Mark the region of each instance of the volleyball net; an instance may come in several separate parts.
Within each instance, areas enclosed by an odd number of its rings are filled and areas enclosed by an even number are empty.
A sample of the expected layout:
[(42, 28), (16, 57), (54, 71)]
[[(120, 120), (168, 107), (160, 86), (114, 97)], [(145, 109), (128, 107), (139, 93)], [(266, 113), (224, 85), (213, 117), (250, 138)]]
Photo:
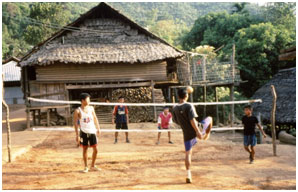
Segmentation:
[[(158, 117), (163, 110), (164, 107), (169, 107), (170, 109), (179, 103), (128, 103), (106, 102), (90, 102), (90, 105), (94, 106), (98, 117), (101, 128), (100, 132), (133, 132), (137, 133), (160, 132), (181, 132), (182, 130), (176, 126), (171, 126), (170, 129), (157, 129), (157, 125), (156, 121)], [(129, 122), (137, 123), (152, 122), (156, 123), (155, 129), (145, 129), (143, 128), (123, 130), (113, 129), (109, 126), (104, 126), (108, 123), (112, 124), (112, 110), (114, 106), (127, 106), (129, 110), (129, 119), (135, 119)], [(260, 103), (263, 101), (260, 99), (256, 99), (254, 100), (228, 101), (214, 102), (197, 102), (189, 103), (195, 106), (205, 106), (228, 105), (239, 105), (256, 103)], [(29, 101), (37, 102), (42, 105), (56, 104), (67, 105), (71, 105), (76, 106), (82, 103), (79, 101), (54, 100), (50, 99), (42, 99), (38, 98), (28, 97)], [(51, 130), (60, 131), (72, 131), (75, 129), (69, 126), (67, 127), (61, 127), (57, 126), (47, 127), (39, 126), (37, 127), (33, 127), (33, 131), (53, 131)], [(214, 127), (211, 131), (222, 131), (237, 130), (241, 130), (244, 128), (238, 125), (238, 126), (229, 127), (229, 126), (218, 127)], [(109, 108), (104, 113), (104, 109)], [(107, 121), (104, 124), (103, 121)]]

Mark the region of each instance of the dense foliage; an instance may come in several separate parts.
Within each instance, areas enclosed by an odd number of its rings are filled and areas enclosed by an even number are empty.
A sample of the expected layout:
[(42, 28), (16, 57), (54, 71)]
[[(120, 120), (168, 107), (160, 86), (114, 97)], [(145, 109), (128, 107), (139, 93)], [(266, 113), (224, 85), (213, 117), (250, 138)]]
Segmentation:
[(233, 42), (236, 46), (236, 57), (241, 75), (241, 79), (248, 82), (240, 85), (240, 90), (245, 96), (249, 97), (261, 86), (271, 79), (274, 74), (281, 68), (295, 66), (295, 62), (290, 63), (277, 60), (281, 50), (293, 45), (295, 45), (296, 27), (296, 14), (295, 16), (296, 7), (296, 3), (268, 3), (265, 7), (261, 7), (262, 12), (257, 12), (253, 14), (246, 10), (245, 4), (236, 3), (231, 13), (225, 12), (212, 12), (198, 18), (189, 33), (182, 38), (182, 48), (190, 50), (200, 45), (209, 45), (217, 48), (224, 46), (218, 53), (220, 59), (228, 59), (231, 54)]

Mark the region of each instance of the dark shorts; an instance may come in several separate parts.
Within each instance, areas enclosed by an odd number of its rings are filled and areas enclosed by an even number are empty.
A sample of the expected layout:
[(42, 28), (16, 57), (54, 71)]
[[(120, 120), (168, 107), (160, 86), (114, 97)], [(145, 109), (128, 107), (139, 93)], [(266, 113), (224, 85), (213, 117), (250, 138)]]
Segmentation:
[(97, 139), (96, 134), (88, 134), (81, 131), (80, 134), (80, 145), (83, 147), (88, 147), (88, 146), (92, 147), (96, 147), (97, 145)]
[(197, 143), (197, 139), (195, 138), (192, 139), (188, 141), (185, 141), (184, 143), (185, 147), (185, 151), (187, 151), (191, 150), (193, 146)]
[(170, 129), (168, 127), (166, 128), (159, 126), (158, 127), (159, 130), (164, 129)]
[(255, 146), (257, 142), (256, 135), (254, 134), (252, 135), (244, 135), (244, 146), (250, 146), (248, 145)]
[(116, 123), (116, 129), (126, 129), (127, 131), (128, 127), (127, 123)]

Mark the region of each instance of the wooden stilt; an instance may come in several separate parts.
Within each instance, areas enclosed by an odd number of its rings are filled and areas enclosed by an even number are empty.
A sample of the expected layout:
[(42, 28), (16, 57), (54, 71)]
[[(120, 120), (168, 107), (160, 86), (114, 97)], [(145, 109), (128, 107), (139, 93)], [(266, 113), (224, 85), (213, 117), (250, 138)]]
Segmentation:
[[(207, 92), (206, 94), (207, 90), (207, 86), (205, 84), (203, 87), (203, 102), (206, 102), (206, 98)], [(204, 105), (203, 108), (204, 108), (203, 112), (204, 114), (204, 119), (206, 116), (206, 105)]]
[(47, 109), (47, 126), (50, 126), (50, 109)]
[[(218, 105), (216, 105), (216, 125), (219, 126), (219, 116)], [(218, 102), (218, 97), (217, 88), (215, 85), (215, 101)]]
[[(155, 98), (154, 89), (154, 85), (153, 81), (151, 81), (152, 93), (152, 102), (155, 103)], [(156, 106), (152, 107), (154, 108), (154, 121), (155, 123), (157, 121), (156, 117), (157, 119), (157, 113)]]

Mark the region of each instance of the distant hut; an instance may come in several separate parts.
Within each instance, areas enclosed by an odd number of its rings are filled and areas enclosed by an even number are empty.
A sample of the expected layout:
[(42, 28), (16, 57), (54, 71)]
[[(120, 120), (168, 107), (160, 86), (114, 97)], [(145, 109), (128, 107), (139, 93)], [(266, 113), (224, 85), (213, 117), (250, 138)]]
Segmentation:
[[(178, 84), (176, 60), (183, 56), (183, 53), (166, 42), (140, 26), (105, 3), (101, 3), (84, 14), (72, 23), (68, 25), (43, 42), (34, 47), (31, 52), (22, 58), (20, 65), (22, 67), (23, 83), (25, 97), (32, 97), (48, 99), (69, 100), (77, 100), (80, 93), (84, 91), (93, 92), (94, 97), (99, 100), (111, 95), (111, 91), (116, 88), (149, 87), (161, 88), (166, 90), (169, 85)], [(27, 114), (32, 110), (35, 125), (35, 114), (37, 110), (39, 117), (41, 109), (46, 109), (48, 118), (50, 112), (59, 108), (66, 109), (66, 117), (71, 121), (70, 109), (68, 105), (47, 105), (34, 102), (27, 102)], [(27, 127), (30, 127), (29, 115), (27, 115)]]
[(13, 57), (10, 58), (2, 62), (2, 71), (4, 75), (4, 80), (3, 78), (4, 86), (4, 98), (7, 104), (24, 104), (23, 93), (21, 87), (21, 68), (17, 66), (18, 62), (21, 61), (17, 58)]
[(272, 103), (271, 85), (274, 85), (277, 93), (276, 124), (286, 124), (295, 125), (296, 121), (296, 66), (295, 68), (285, 69), (281, 70), (267, 83), (255, 92), (252, 98), (258, 99), (262, 99), (263, 102), (259, 104), (253, 104), (255, 114), (261, 113), (262, 120), (269, 124), (271, 115)]

